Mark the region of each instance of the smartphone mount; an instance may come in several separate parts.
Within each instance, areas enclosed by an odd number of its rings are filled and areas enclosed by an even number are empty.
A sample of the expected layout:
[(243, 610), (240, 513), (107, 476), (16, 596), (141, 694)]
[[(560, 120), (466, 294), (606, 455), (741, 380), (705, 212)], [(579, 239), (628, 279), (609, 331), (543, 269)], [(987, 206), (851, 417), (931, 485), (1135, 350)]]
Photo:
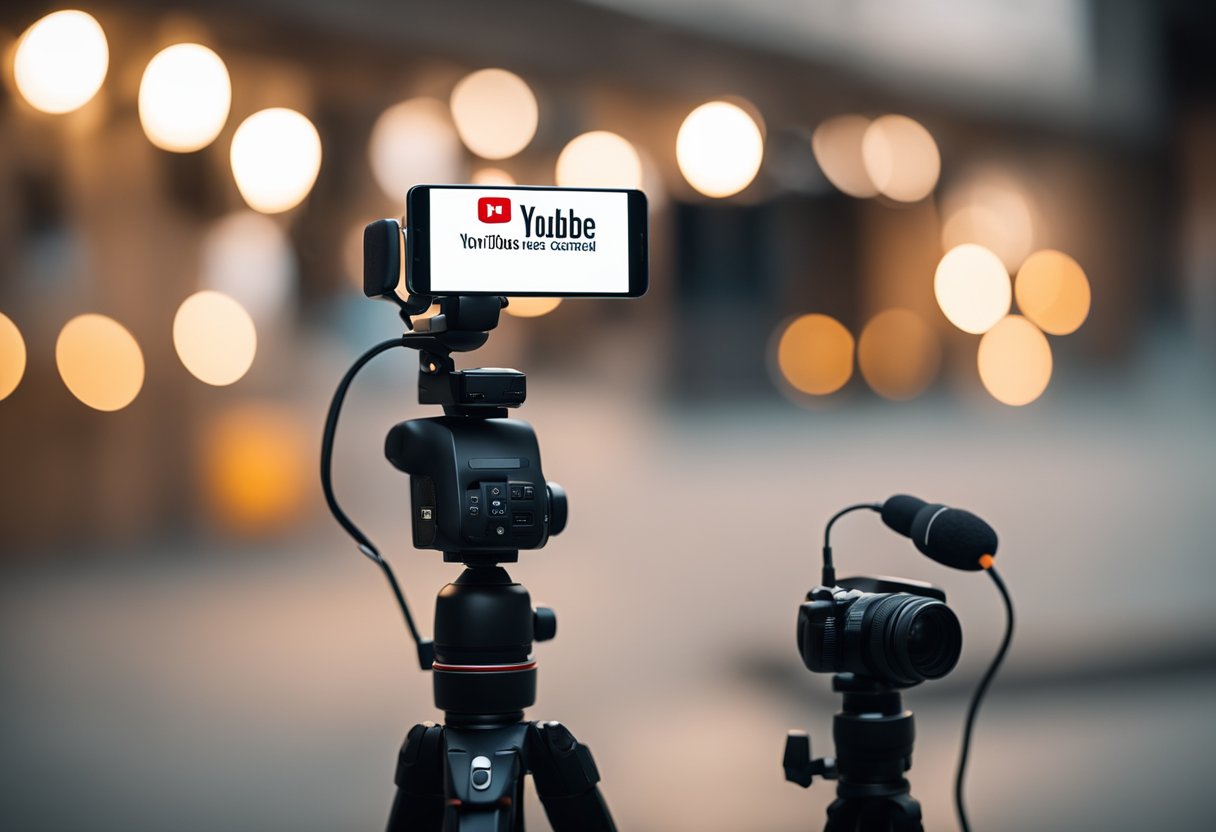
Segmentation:
[[(498, 296), (399, 297), (403, 233), (396, 219), (368, 224), (364, 237), (364, 294), (396, 303), (408, 332), (372, 348), (344, 376), (331, 405), (322, 451), (322, 484), (333, 515), (387, 576), (417, 647), (421, 667), (432, 672), (435, 705), (444, 712), (444, 725), (425, 722), (411, 728), (399, 753), (395, 779), (397, 790), (388, 823), (388, 831), (523, 832), (523, 778), (530, 773), (551, 824), (556, 831), (614, 832), (615, 824), (598, 788), (599, 774), (589, 749), (558, 722), (524, 721), (524, 709), (535, 704), (537, 671), (531, 644), (556, 636), (556, 616), (550, 608), (533, 608), (529, 594), (499, 564), (516, 561), (520, 548), (538, 548), (565, 526), (566, 500), (561, 486), (544, 481), (535, 434), (527, 423), (507, 417), (508, 409), (524, 403), (526, 375), (511, 369), (455, 369), (452, 353), (473, 351), (486, 342), (508, 300)], [(409, 420), (391, 429), (385, 453), (394, 465), (409, 474), (415, 548), (442, 549), (445, 561), (465, 564), (463, 574), (441, 590), (436, 604), (433, 642), (421, 638), (389, 564), (336, 503), (329, 477), (337, 413), (354, 374), (375, 355), (397, 346), (419, 350), (419, 402), (443, 406), (444, 416)], [(418, 319), (437, 301), (438, 314)]]

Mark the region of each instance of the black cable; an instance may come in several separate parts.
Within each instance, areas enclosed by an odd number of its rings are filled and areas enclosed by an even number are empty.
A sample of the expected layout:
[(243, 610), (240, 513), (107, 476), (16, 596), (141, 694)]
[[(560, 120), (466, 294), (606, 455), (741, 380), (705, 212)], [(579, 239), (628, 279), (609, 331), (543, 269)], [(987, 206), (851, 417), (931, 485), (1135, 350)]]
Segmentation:
[(356, 542), (360, 552), (378, 565), (388, 581), (416, 646), (423, 669), (429, 669), (431, 662), (431, 643), (423, 639), (418, 630), (402, 591), (389, 565), (371, 541), (351, 520), (338, 504), (332, 485), (332, 463), (333, 447), (339, 414), (346, 395), (355, 375), (374, 357), (392, 348), (409, 346), (409, 342), (404, 336), (379, 343), (360, 356), (342, 378), (331, 402), (324, 429), (321, 452), (321, 482), (327, 505), (336, 520)]
[(875, 511), (882, 511), (882, 505), (873, 503), (859, 503), (847, 507), (839, 511), (828, 520), (824, 533), (822, 581), (823, 586), (835, 586), (836, 579), (830, 543), (830, 533), (835, 522), (843, 516), (851, 512), (864, 509), (869, 509)]
[(1002, 597), (1006, 608), (1006, 629), (1004, 637), (995, 657), (975, 690), (968, 711), (965, 723), (959, 762), (955, 784), (955, 806), (962, 832), (971, 832), (964, 806), (963, 786), (974, 724), (982, 699), (1000, 667), (1010, 646), (1014, 629), (1014, 614), (1012, 602), (1006, 586), (994, 567), (989, 566), (986, 570), (994, 582)]

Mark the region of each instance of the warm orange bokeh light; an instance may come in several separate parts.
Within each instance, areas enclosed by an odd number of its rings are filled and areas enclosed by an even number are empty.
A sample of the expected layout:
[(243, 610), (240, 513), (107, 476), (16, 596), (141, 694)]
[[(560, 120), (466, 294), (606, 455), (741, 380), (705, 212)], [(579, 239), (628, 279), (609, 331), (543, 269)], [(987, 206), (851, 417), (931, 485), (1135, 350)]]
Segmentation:
[(508, 173), (500, 169), (487, 167), (479, 169), (473, 173), (469, 180), (471, 184), (487, 186), (513, 186), (517, 184), (514, 178)]
[(532, 90), (522, 78), (504, 69), (490, 68), (471, 73), (456, 84), (450, 98), (451, 115), (459, 136), (470, 151), (483, 158), (496, 160), (515, 156), (530, 143), (536, 132), (538, 124), (538, 104)]
[(914, 312), (904, 309), (890, 309), (877, 314), (863, 329), (858, 342), (858, 362), (862, 375), (873, 390), (883, 397), (899, 401), (911, 399), (920, 394), (935, 378), (940, 364), (941, 351), (936, 335), (924, 320)]
[(1080, 265), (1069, 255), (1053, 250), (1041, 250), (1031, 255), (1018, 271), (1015, 286), (1015, 294), (1019, 311), (1047, 333), (1054, 335), (1065, 335), (1076, 331), (1088, 316), (1091, 300), (1090, 285)]
[(1020, 406), (1033, 402), (1044, 392), (1050, 381), (1053, 365), (1051, 350), (1046, 337), (1033, 323), (1018, 315), (1009, 315), (983, 335), (980, 341), (977, 359), (979, 373), (984, 386), (995, 399), (1007, 405)]
[(129, 405), (138, 394), (144, 381), (145, 367), (140, 347), (129, 331), (113, 319), (97, 314), (84, 314), (70, 320), (60, 332), (56, 345), (56, 361), (61, 377), (71, 393), (86, 405), (100, 411), (117, 411)]
[(203, 438), (201, 468), (207, 503), (219, 523), (226, 528), (243, 533), (263, 533), (284, 529), (299, 516), (312, 483), (312, 431), (300, 424), (290, 409), (267, 403), (243, 404), (222, 414), (206, 427)]
[(0, 313), (0, 400), (7, 398), (15, 389), (21, 381), (25, 370), (27, 357), (25, 344), (18, 327), (6, 316)]
[(538, 317), (548, 314), (557, 308), (563, 300), (559, 297), (510, 297), (508, 306), (504, 309), (507, 313), (516, 317), (527, 318)]
[(813, 395), (827, 395), (843, 387), (852, 375), (854, 347), (854, 337), (840, 322), (829, 316), (821, 314), (807, 314), (799, 317), (789, 324), (781, 335), (777, 352), (778, 366), (783, 376), (790, 385), (801, 392)]
[(208, 384), (219, 386), (232, 384), (244, 376), (254, 360), (257, 345), (256, 328), (248, 312), (233, 298), (216, 291), (201, 291), (189, 297), (180, 306), (173, 321), (173, 339), (175, 348), (182, 363), (194, 376)]

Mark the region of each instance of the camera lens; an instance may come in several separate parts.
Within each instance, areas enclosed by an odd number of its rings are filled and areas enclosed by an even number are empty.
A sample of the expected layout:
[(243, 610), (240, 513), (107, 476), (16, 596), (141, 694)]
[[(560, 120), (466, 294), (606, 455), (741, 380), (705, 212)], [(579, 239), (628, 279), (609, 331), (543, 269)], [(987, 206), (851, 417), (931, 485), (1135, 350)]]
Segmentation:
[(849, 611), (850, 627), (858, 636), (859, 658), (870, 674), (897, 684), (910, 685), (929, 679), (941, 678), (951, 671), (961, 655), (962, 632), (957, 617), (946, 605), (937, 600), (903, 593), (868, 595), (858, 600)]
[(913, 609), (909, 609), (896, 621), (895, 645), (906, 654), (907, 661), (917, 674), (926, 679), (940, 678), (950, 672), (956, 664), (961, 653), (961, 629), (956, 616), (947, 606), (935, 601), (927, 600)]

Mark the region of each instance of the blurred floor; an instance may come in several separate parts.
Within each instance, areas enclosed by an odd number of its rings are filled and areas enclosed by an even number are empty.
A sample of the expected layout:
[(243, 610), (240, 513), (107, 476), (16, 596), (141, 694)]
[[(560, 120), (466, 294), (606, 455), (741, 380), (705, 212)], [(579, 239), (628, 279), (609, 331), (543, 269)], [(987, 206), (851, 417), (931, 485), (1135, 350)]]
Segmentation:
[[(968, 788), (973, 824), (985, 830), (1206, 829), (1209, 814), (1199, 798), (1216, 744), (1216, 724), (1208, 712), (1216, 687), (1211, 547), (1204, 544), (1216, 495), (1212, 395), (1185, 366), (1172, 373), (1145, 366), (1111, 399), (1099, 384), (1059, 406), (1049, 398), (1033, 412), (929, 400), (901, 406), (877, 403), (811, 412), (769, 407), (683, 412), (656, 411), (579, 383), (538, 373), (522, 415), (538, 428), (547, 474), (570, 489), (570, 528), (541, 552), (526, 553), (510, 572), (559, 614), (559, 639), (539, 646), (540, 696), (531, 717), (563, 720), (594, 750), (613, 810), (623, 830), (819, 829), (831, 791), (820, 783), (807, 793), (783, 781), (779, 759), (787, 728), (805, 727), (825, 754), (834, 704), (827, 681), (802, 670), (792, 640), (797, 604), (816, 576), (815, 559), (823, 521), (840, 504), (905, 491), (975, 509), (1002, 534), (1001, 563), (1021, 615), (1013, 653), (981, 716)], [(179, 543), (133, 557), (11, 562), (0, 587), (0, 736), (0, 829), (320, 830), (378, 828), (387, 816), (395, 751), (411, 723), (438, 717), (382, 578), (319, 512), (288, 543), (230, 546), (216, 540)], [(951, 784), (966, 695), (997, 644), (1001, 619), (996, 593), (981, 576), (950, 572), (922, 558), (870, 517), (846, 519), (835, 538), (841, 572), (893, 573), (944, 585), (967, 635), (963, 661), (950, 679), (906, 694), (920, 724), (911, 781), (930, 830), (952, 830)], [(435, 554), (408, 552), (405, 480), (379, 458), (380, 437), (393, 421), (422, 413), (405, 392), (378, 395), (370, 382), (354, 394), (339, 437), (337, 488), (399, 568), (417, 615), (429, 623), (435, 591), (458, 573)], [(533, 799), (529, 828), (547, 828)], [(319, 428), (325, 402), (319, 394), (310, 407)]]

